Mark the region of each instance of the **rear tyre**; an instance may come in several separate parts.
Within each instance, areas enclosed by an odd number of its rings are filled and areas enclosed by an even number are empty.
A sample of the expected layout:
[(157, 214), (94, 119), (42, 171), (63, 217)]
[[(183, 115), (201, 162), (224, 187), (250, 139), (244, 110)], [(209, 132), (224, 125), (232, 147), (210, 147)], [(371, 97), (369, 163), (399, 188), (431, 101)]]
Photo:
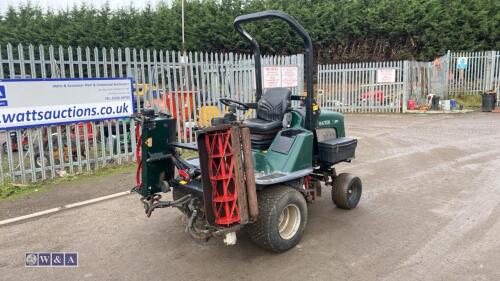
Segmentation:
[(259, 246), (265, 249), (278, 253), (283, 252), (297, 245), (303, 236), (307, 220), (307, 205), (303, 195), (291, 187), (279, 185), (264, 190), (258, 193), (259, 214), (257, 222), (247, 225), (247, 231), (251, 239)]
[(8, 152), (7, 142), (3, 142), (5, 143), (2, 143), (2, 149), (5, 154), (9, 153)]
[(334, 204), (338, 207), (344, 209), (352, 209), (356, 207), (361, 197), (362, 191), (362, 183), (359, 177), (353, 175), (348, 173), (343, 173), (335, 177), (331, 194)]

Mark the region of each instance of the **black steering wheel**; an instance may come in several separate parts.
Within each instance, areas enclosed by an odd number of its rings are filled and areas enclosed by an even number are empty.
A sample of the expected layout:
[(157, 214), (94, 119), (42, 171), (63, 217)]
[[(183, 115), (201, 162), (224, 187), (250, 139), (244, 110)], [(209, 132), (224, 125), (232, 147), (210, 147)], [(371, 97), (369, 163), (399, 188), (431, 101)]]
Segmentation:
[(244, 103), (230, 99), (222, 98), (219, 101), (223, 104), (230, 107), (232, 106), (236, 106), (234, 107), (239, 110), (245, 111), (249, 109), (249, 106)]

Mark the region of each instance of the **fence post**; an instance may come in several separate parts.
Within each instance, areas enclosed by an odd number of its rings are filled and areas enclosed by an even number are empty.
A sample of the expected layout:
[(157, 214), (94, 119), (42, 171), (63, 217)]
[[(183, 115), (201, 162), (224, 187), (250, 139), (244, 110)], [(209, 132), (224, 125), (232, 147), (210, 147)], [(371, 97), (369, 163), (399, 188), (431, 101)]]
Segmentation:
[(405, 60), (404, 62), (403, 60), (403, 102), (402, 106), (403, 110), (403, 114), (407, 112), (407, 104), (409, 95), (408, 92), (409, 84), (408, 86), (409, 81), (408, 77), (409, 73), (409, 61)]
[(317, 66), (317, 77), (316, 82), (317, 80), (316, 95), (316, 99), (320, 107), (323, 107), (323, 95), (322, 88), (321, 66), (319, 63)]
[(448, 50), (446, 56), (446, 66), (445, 68), (443, 80), (444, 82), (443, 88), (444, 88), (443, 94), (447, 93), (446, 94), (446, 96), (448, 99), (450, 95), (449, 90), (449, 80), (450, 68), (451, 56), (451, 52), (452, 51)]
[[(347, 71), (342, 71), (342, 83), (341, 87), (342, 95), (342, 101), (344, 104), (348, 101), (350, 105), (351, 103), (351, 102), (348, 98), (346, 85), (347, 81), (346, 77)], [(344, 65), (342, 65), (341, 68), (343, 69), (348, 68)]]
[(486, 80), (485, 91), (493, 90), (493, 86), (495, 65), (496, 58), (495, 60), (495, 51), (489, 51), (486, 56), (486, 60), (485, 73)]
[(497, 51), (491, 51), (492, 57), (491, 70), (492, 68), (491, 75), (491, 80), (490, 89), (496, 91), (496, 94), (497, 108), (500, 104), (500, 88), (499, 90), (500, 82), (500, 66), (496, 64), (500, 63), (500, 53)]

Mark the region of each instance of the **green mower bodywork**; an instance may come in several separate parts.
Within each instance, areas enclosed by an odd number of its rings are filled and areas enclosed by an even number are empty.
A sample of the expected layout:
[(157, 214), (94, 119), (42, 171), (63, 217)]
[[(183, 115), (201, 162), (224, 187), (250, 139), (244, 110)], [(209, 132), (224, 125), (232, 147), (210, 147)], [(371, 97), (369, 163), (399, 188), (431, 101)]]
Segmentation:
[[(292, 111), (292, 120), (289, 128), (280, 131), (273, 141), (268, 150), (253, 150), (253, 158), (254, 168), (256, 175), (256, 183), (262, 185), (270, 185), (305, 176), (309, 174), (313, 171), (314, 139), (314, 133), (308, 130), (303, 127), (304, 119), (298, 112)], [(345, 137), (344, 118), (341, 113), (326, 111), (320, 111), (318, 119), (318, 129), (331, 129), (337, 138)], [(293, 134), (297, 133), (289, 139), (292, 139), (290, 149), (286, 151), (278, 148), (279, 143), (283, 134)]]
[[(176, 121), (171, 115), (148, 110), (134, 116), (141, 129), (138, 177), (138, 183), (134, 190), (142, 196), (141, 200), (148, 216), (157, 208), (176, 207), (186, 215), (188, 224), (186, 229), (193, 238), (205, 240), (211, 237), (224, 237), (225, 244), (234, 244), (236, 240), (235, 232), (245, 227), (253, 241), (264, 248), (277, 252), (285, 251), (296, 245), (302, 237), (307, 219), (307, 202), (312, 202), (319, 197), (323, 186), (331, 186), (332, 201), (341, 209), (354, 209), (360, 200), (362, 187), (360, 178), (346, 173), (337, 175), (334, 165), (341, 162), (349, 162), (354, 158), (357, 140), (345, 136), (344, 117), (341, 113), (321, 110), (314, 100), (313, 85), (313, 51), (310, 37), (300, 24), (287, 14), (277, 11), (267, 11), (237, 17), (234, 24), (236, 29), (251, 45), (254, 52), (256, 83), (256, 103), (245, 103), (228, 99), (220, 99), (221, 103), (229, 107), (231, 111), (222, 117), (213, 118), (211, 127), (196, 130), (198, 146), (176, 142)], [(263, 94), (259, 44), (240, 26), (245, 23), (269, 18), (276, 18), (286, 21), (304, 40), (307, 93), (306, 97), (292, 96), (290, 89), (280, 88), (269, 89)], [(247, 119), (242, 122), (236, 121), (236, 110), (256, 109), (256, 117)], [(178, 148), (199, 151), (199, 157), (191, 159), (183, 159)], [(161, 201), (161, 193), (172, 192), (173, 201)], [(291, 107), (291, 100), (301, 101), (301, 106)]]

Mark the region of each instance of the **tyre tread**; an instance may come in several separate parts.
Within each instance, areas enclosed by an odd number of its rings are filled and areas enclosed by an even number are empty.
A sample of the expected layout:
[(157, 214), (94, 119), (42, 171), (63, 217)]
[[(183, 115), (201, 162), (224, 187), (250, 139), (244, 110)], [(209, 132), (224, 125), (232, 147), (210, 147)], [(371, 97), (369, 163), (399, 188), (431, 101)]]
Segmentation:
[[(259, 192), (258, 196), (259, 208), (259, 214), (257, 222), (251, 224), (247, 226), (247, 232), (254, 243), (265, 249), (276, 252), (282, 252), (283, 250), (273, 247), (269, 230), (272, 222), (271, 219), (274, 207), (276, 209), (276, 203), (285, 196), (290, 193), (297, 193), (302, 196), (298, 191), (291, 187), (284, 185), (277, 185), (279, 186), (272, 187)], [(305, 218), (307, 221), (307, 213)]]
[(351, 209), (356, 208), (357, 202), (355, 206), (351, 206), (351, 205), (347, 199), (348, 195), (348, 187), (350, 182), (354, 180), (360, 180), (359, 178), (351, 174), (347, 173), (343, 173), (338, 175), (335, 179), (333, 184), (332, 195), (332, 199), (335, 205), (340, 208), (345, 209)]

